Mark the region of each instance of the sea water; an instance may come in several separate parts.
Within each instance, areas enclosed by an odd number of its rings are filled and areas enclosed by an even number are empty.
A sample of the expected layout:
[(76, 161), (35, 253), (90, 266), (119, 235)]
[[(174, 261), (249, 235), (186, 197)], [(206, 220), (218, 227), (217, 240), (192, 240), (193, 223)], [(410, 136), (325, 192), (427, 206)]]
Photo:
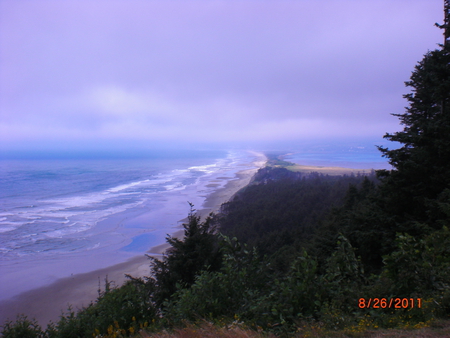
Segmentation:
[[(106, 263), (94, 264), (109, 251), (108, 264), (120, 262), (133, 255), (143, 254), (152, 246), (164, 243), (166, 235), (177, 231), (190, 210), (188, 202), (193, 203), (196, 209), (201, 209), (208, 195), (221, 188), (230, 180), (236, 179), (237, 171), (256, 168), (254, 164), (257, 154), (245, 151), (198, 151), (189, 153), (150, 157), (135, 159), (42, 159), (0, 160), (0, 274), (5, 283), (11, 283), (5, 276), (28, 268), (39, 276), (39, 264), (45, 271), (44, 265), (55, 260), (73, 262), (71, 267), (58, 266), (55, 276), (60, 278), (66, 274), (83, 272), (83, 268), (77, 267), (76, 257), (84, 257), (88, 252), (90, 258), (86, 265), (97, 268)], [(5, 298), (5, 294), (0, 294), (0, 298)]]
[(351, 144), (337, 143), (325, 143), (323, 144), (306, 146), (289, 152), (284, 156), (284, 160), (302, 165), (319, 166), (330, 166), (357, 169), (392, 169), (386, 158), (382, 157), (382, 154), (375, 145), (368, 143)]

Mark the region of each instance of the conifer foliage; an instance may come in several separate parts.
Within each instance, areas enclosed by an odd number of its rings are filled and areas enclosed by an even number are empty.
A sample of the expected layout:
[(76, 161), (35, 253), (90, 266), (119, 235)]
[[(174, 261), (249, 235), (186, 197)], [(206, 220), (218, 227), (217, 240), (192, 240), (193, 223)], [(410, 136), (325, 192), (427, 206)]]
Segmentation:
[(197, 275), (203, 270), (213, 271), (218, 270), (221, 260), (217, 236), (215, 234), (214, 220), (211, 214), (202, 222), (200, 216), (196, 215), (192, 204), (189, 204), (191, 208), (188, 217), (188, 222), (183, 224), (184, 230), (184, 238), (181, 240), (174, 237), (168, 236), (166, 240), (171, 246), (163, 260), (160, 260), (150, 257), (153, 266), (152, 271), (155, 286), (154, 301), (160, 305), (174, 294), (177, 289), (187, 287), (193, 284)]
[(411, 93), (404, 95), (409, 104), (404, 114), (396, 114), (404, 128), (403, 130), (392, 134), (387, 133), (384, 137), (391, 141), (399, 142), (402, 147), (392, 150), (387, 148), (379, 147), (385, 157), (387, 157), (394, 170), (390, 171), (379, 171), (379, 176), (384, 179), (384, 191), (389, 212), (404, 221), (412, 220), (427, 223), (433, 227), (440, 228), (441, 224), (437, 221), (444, 216), (433, 200), (443, 197), (444, 190), (450, 187), (450, 46), (449, 38), (450, 34), (449, 20), (450, 14), (450, 2), (446, 0), (444, 9), (445, 17), (445, 23), (437, 26), (444, 30), (444, 42), (439, 49), (428, 52), (415, 68), (409, 81), (405, 82), (406, 86), (411, 88)]

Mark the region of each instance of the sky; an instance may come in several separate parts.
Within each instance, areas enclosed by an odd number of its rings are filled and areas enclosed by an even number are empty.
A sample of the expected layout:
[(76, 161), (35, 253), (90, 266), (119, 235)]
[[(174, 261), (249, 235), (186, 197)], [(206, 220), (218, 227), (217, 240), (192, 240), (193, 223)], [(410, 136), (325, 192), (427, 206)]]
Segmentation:
[(148, 149), (162, 147), (264, 147), (330, 140), (349, 140), (379, 142), (385, 133), (402, 130), (394, 113), (404, 113), (407, 103), (402, 95), (409, 92), (404, 83), (427, 51), (436, 49), (443, 39), (441, 31), (433, 23), (443, 21), (443, 0), (433, 0), (116, 0), (0, 0), (0, 151), (70, 149)]

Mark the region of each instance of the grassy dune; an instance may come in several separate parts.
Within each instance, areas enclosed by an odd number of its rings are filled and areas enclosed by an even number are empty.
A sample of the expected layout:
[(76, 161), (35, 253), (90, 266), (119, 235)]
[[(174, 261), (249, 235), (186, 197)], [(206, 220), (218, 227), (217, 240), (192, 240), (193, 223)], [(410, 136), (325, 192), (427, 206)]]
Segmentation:
[(339, 175), (364, 174), (368, 174), (373, 170), (369, 168), (365, 169), (356, 169), (339, 167), (331, 166), (333, 167), (324, 166), (320, 166), (300, 165), (292, 162), (284, 161), (281, 157), (277, 156), (268, 156), (267, 166), (278, 168), (285, 168), (291, 171), (295, 172), (308, 173), (315, 172), (326, 175), (335, 176)]
[(333, 176), (342, 175), (359, 174), (357, 173), (363, 174), (370, 173), (372, 169), (357, 169), (338, 167), (311, 166), (294, 164), (292, 165), (285, 166), (285, 168), (291, 171), (298, 172), (308, 173), (313, 172), (317, 172), (321, 174)]

